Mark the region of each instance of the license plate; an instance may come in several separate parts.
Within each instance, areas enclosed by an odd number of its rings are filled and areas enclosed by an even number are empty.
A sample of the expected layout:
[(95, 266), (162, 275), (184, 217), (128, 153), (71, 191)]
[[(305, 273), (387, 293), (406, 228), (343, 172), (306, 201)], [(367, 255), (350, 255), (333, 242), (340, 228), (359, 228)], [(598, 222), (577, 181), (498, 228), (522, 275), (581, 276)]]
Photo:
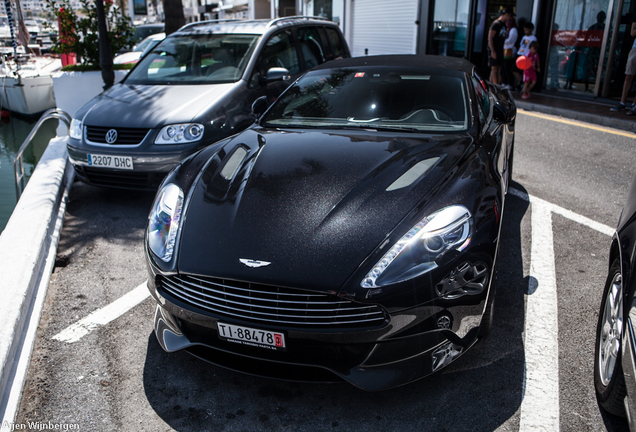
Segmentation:
[(89, 166), (103, 167), (128, 170), (133, 170), (133, 164), (132, 157), (116, 156), (100, 155), (88, 154), (88, 162)]
[(286, 346), (284, 334), (280, 333), (240, 326), (218, 323), (218, 334), (221, 339), (236, 343), (243, 345), (276, 350), (285, 350)]

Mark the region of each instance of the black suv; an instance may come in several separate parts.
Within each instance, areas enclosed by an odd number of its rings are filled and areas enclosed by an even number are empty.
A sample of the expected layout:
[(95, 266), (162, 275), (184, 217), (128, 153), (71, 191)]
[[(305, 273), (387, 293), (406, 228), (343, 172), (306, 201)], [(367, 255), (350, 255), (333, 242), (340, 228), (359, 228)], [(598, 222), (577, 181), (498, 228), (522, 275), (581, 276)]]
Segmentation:
[(301, 73), (328, 60), (351, 56), (340, 29), (335, 23), (307, 17), (289, 17), (273, 20), (231, 21), (212, 21), (189, 24), (169, 36), (141, 59), (123, 81), (91, 100), (75, 114), (69, 131), (68, 152), (78, 177), (85, 182), (101, 186), (140, 189), (155, 189), (168, 171), (178, 162), (199, 149), (247, 128), (255, 120), (250, 108), (257, 98), (265, 96), (272, 102)]

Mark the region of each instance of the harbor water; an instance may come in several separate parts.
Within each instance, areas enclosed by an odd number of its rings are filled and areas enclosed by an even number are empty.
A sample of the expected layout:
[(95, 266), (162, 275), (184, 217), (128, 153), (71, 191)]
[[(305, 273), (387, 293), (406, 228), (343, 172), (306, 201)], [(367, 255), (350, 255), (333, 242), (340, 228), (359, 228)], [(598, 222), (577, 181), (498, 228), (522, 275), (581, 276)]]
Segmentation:
[[(22, 144), (37, 122), (38, 118), (26, 120), (11, 116), (0, 123), (0, 232), (4, 229), (17, 202), (16, 191), (16, 184), (14, 170), (14, 159)], [(23, 154), (23, 159), (25, 175), (29, 178), (51, 139), (56, 136), (57, 120), (53, 119), (44, 122), (32, 141)]]

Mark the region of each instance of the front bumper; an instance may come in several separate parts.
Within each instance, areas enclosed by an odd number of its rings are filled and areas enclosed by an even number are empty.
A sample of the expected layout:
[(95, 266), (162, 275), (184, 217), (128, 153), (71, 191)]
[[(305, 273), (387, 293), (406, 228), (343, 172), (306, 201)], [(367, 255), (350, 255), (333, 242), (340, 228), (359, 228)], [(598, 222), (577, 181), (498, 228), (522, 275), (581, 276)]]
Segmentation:
[[(69, 143), (67, 147), (70, 161), (74, 167), (78, 178), (86, 183), (106, 187), (148, 190), (156, 190), (163, 179), (175, 165), (198, 150), (197, 145), (182, 146), (172, 149), (164, 149), (160, 152), (145, 151), (137, 149), (101, 147), (93, 149), (86, 149), (74, 146)], [(107, 168), (90, 166), (88, 160), (88, 154), (94, 154), (110, 156), (127, 156), (132, 158), (133, 170)]]
[[(414, 381), (442, 369), (462, 354), (476, 342), (486, 298), (454, 307), (441, 308), (431, 303), (388, 315), (384, 325), (372, 328), (323, 330), (275, 327), (244, 321), (232, 321), (229, 317), (217, 318), (194, 312), (181, 306), (177, 300), (162, 295), (151, 280), (148, 287), (158, 303), (154, 323), (155, 334), (162, 348), (168, 352), (183, 350), (212, 363), (233, 370), (259, 376), (303, 382), (329, 382), (346, 381), (363, 390), (376, 391), (392, 388)], [(284, 352), (237, 344), (218, 337), (218, 321), (268, 330), (283, 331), (288, 346)], [(454, 323), (450, 329), (437, 327), (450, 315)]]

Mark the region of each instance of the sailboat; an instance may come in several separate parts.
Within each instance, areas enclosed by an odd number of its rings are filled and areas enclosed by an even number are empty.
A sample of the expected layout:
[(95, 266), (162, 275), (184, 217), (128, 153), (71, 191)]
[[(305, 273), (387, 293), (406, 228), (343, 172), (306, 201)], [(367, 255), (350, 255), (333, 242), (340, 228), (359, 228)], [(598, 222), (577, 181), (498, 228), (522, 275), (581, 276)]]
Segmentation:
[[(47, 110), (56, 106), (53, 90), (53, 84), (52, 75), (62, 67), (61, 60), (50, 56), (38, 56), (31, 54), (20, 54), (18, 46), (14, 29), (15, 22), (9, 1), (5, 0), (11, 41), (13, 48), (13, 58), (3, 55), (0, 71), (0, 109), (9, 111), (24, 116), (35, 116)], [(25, 50), (28, 50), (28, 44), (29, 36), (25, 29), (20, 8), (19, 1), (16, 1), (20, 38)]]

